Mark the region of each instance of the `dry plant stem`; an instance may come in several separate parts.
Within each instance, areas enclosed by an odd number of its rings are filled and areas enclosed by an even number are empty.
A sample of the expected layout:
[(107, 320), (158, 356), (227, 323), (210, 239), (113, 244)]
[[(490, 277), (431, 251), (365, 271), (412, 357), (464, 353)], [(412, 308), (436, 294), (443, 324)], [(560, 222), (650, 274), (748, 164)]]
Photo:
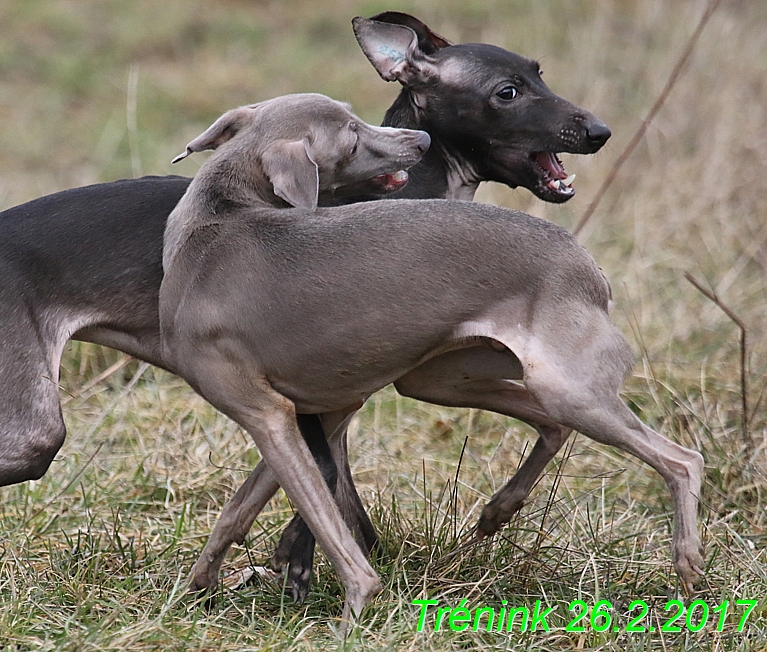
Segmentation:
[(721, 301), (715, 293), (706, 289), (687, 271), (684, 276), (690, 283), (719, 308), (737, 325), (740, 331), (740, 375), (742, 410), (742, 427), (744, 443), (749, 446), (753, 444), (749, 428), (748, 391), (747, 348), (747, 330), (745, 324), (725, 305)]
[(749, 423), (751, 423), (759, 409), (759, 408), (764, 397), (767, 392), (767, 383), (765, 383), (754, 406), (753, 407), (749, 416)]
[(631, 140), (615, 162), (610, 172), (574, 229), (573, 234), (577, 236), (592, 216), (597, 207), (614, 181), (624, 163), (631, 155), (644, 136), (650, 124), (654, 119), (675, 86), (697, 43), (702, 32), (711, 16), (722, 0), (710, 0), (700, 20), (696, 29), (690, 38), (685, 49), (672, 70), (664, 88), (648, 114), (635, 133)]
[(87, 383), (75, 394), (69, 396), (61, 401), (62, 405), (66, 405), (69, 401), (83, 396), (95, 386), (115, 373), (125, 366), (135, 358), (127, 355), (123, 355), (119, 360)]
[(99, 453), (105, 442), (101, 442), (93, 453), (81, 468), (77, 471), (69, 482), (54, 496), (44, 504), (41, 508), (36, 511), (23, 522), (20, 527), (25, 527), (41, 514), (47, 510), (52, 504), (67, 492), (83, 473)]
[(468, 434), (464, 440), (457, 466), (454, 480), (453, 495), (453, 534), (454, 538), (458, 538), (457, 530), (458, 516), (457, 504), (458, 498), (458, 480), (462, 462), (468, 441)]
[(91, 428), (87, 434), (88, 439), (94, 435), (107, 417), (123, 398), (129, 394), (143, 375), (145, 371), (149, 368), (150, 364), (142, 361), (134, 375), (122, 391), (106, 409), (102, 411), (100, 416)]

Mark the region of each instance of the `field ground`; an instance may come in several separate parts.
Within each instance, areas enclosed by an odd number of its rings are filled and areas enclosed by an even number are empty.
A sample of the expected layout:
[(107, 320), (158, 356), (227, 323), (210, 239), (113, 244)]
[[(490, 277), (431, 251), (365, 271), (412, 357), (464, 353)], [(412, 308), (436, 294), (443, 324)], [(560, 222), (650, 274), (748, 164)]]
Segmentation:
[[(710, 611), (707, 626), (694, 633), (703, 606), (678, 633), (660, 631), (667, 600), (682, 596), (670, 561), (670, 494), (658, 475), (635, 459), (577, 436), (545, 474), (518, 517), (490, 544), (458, 552), (485, 501), (514, 471), (533, 439), (530, 429), (500, 415), (432, 406), (400, 398), (390, 387), (372, 398), (351, 425), (350, 448), (356, 481), (381, 536), (381, 553), (375, 564), (386, 588), (365, 614), (352, 646), (359, 649), (670, 650), (767, 650), (767, 163), (767, 4), (750, 0), (724, 0), (706, 29), (684, 75), (580, 237), (613, 283), (615, 319), (634, 347), (637, 364), (624, 396), (645, 421), (674, 440), (702, 452), (707, 464), (699, 521), (707, 553), (706, 579), (698, 596), (711, 609), (729, 599), (730, 611), (717, 632), (718, 612)], [(349, 20), (387, 9), (410, 11), (453, 42), (487, 41), (541, 60), (545, 80), (555, 92), (590, 109), (609, 124), (615, 136), (593, 157), (564, 156), (567, 169), (577, 173), (577, 196), (564, 206), (545, 205), (523, 190), (483, 185), (478, 200), (519, 208), (572, 228), (654, 101), (705, 7), (701, 0), (402, 1), (330, 2), (7, 0), (0, 5), (0, 209), (72, 186), (146, 174), (194, 174), (202, 156), (170, 168), (169, 160), (226, 109), (288, 92), (317, 91), (351, 102), (362, 118), (378, 123), (398, 90), (377, 78), (354, 42)], [(132, 360), (101, 379), (122, 354), (72, 342), (64, 356), (60, 393), (70, 436), (44, 479), (2, 489), (0, 508), (0, 650), (170, 650), (320, 649), (336, 645), (328, 624), (340, 615), (342, 591), (321, 554), (311, 594), (303, 605), (295, 605), (276, 588), (261, 583), (222, 591), (210, 609), (184, 596), (184, 580), (224, 504), (259, 458), (245, 434), (168, 374)], [(411, 601), (429, 596), (444, 606), (535, 606), (556, 607), (547, 631), (498, 633), (417, 629), (419, 611)], [(226, 571), (267, 560), (292, 509), (281, 495), (271, 502), (243, 546), (231, 551)], [(746, 326), (748, 411), (743, 412), (739, 334), (736, 324), (684, 279), (687, 272), (712, 289)], [(611, 601), (613, 622), (581, 620), (585, 632), (566, 632), (572, 600)], [(649, 604), (646, 633), (625, 632), (635, 599)], [(758, 600), (741, 632), (734, 600)]]

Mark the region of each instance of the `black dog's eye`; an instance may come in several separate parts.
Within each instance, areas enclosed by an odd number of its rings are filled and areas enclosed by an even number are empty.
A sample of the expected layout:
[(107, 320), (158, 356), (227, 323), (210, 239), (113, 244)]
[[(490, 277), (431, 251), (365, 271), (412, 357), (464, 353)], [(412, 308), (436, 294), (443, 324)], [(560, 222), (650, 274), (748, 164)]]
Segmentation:
[(517, 89), (513, 86), (507, 86), (502, 89), (496, 93), (496, 96), (503, 100), (511, 100), (515, 98), (517, 94)]

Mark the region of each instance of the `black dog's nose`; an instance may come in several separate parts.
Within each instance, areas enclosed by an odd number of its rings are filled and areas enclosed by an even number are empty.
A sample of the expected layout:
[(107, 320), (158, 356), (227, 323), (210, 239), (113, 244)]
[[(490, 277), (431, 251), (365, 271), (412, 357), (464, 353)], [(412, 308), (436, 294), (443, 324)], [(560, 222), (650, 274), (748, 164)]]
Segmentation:
[(611, 132), (607, 125), (597, 120), (586, 125), (586, 134), (591, 144), (597, 148), (601, 148), (611, 136)]

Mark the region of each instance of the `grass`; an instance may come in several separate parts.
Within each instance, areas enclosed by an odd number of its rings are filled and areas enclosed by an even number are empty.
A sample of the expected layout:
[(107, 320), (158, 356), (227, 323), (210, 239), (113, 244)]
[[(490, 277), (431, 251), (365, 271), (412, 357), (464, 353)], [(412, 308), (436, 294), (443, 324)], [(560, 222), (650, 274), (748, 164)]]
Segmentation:
[[(499, 415), (420, 404), (397, 396), (390, 388), (374, 396), (351, 425), (350, 446), (356, 480), (382, 539), (382, 551), (375, 563), (386, 588), (365, 614), (352, 645), (360, 649), (679, 650), (767, 650), (767, 461), (767, 225), (767, 5), (725, 0), (711, 21), (681, 81), (581, 236), (614, 286), (614, 318), (636, 349), (637, 364), (624, 396), (644, 420), (667, 436), (705, 454), (706, 476), (699, 521), (707, 551), (707, 576), (698, 597), (713, 608), (724, 599), (760, 601), (741, 632), (733, 611), (721, 633), (711, 623), (701, 631), (625, 633), (631, 601), (648, 602), (647, 625), (666, 619), (665, 602), (681, 595), (670, 561), (671, 508), (668, 490), (656, 474), (636, 460), (578, 436), (542, 478), (524, 509), (493, 543), (468, 549), (462, 546), (484, 503), (510, 476), (533, 440), (530, 429)], [(523, 209), (572, 228), (664, 84), (703, 7), (702, 2), (614, 0), (479, 2), (250, 2), (9, 0), (0, 6), (0, 208), (65, 188), (140, 174), (193, 174), (199, 162), (187, 161), (172, 170), (167, 162), (225, 109), (287, 92), (320, 91), (352, 103), (363, 118), (377, 123), (397, 90), (379, 80), (356, 47), (348, 21), (392, 7), (411, 12), (453, 41), (486, 41), (538, 58), (552, 90), (596, 112), (615, 132), (604, 152), (592, 157), (566, 157), (565, 165), (578, 174), (576, 198), (562, 206), (544, 205), (525, 191), (486, 184), (477, 199)], [(0, 650), (171, 650), (320, 649), (337, 645), (329, 625), (340, 615), (342, 594), (335, 575), (320, 554), (311, 594), (303, 605), (294, 605), (276, 588), (261, 584), (221, 590), (213, 607), (188, 598), (182, 584), (223, 506), (259, 458), (244, 434), (170, 375), (133, 360), (97, 381), (122, 355), (96, 347), (72, 342), (62, 364), (61, 395), (70, 436), (48, 474), (40, 481), (3, 488), (0, 512)], [(417, 631), (418, 610), (411, 602), (427, 595), (448, 606), (534, 605), (537, 599), (555, 609), (550, 632)], [(267, 559), (292, 511), (280, 496), (269, 504), (244, 545), (231, 551), (226, 571)], [(568, 604), (608, 599), (621, 632), (567, 632)], [(738, 330), (729, 318), (683, 278), (687, 271), (713, 290), (747, 327), (750, 414), (742, 414)]]

